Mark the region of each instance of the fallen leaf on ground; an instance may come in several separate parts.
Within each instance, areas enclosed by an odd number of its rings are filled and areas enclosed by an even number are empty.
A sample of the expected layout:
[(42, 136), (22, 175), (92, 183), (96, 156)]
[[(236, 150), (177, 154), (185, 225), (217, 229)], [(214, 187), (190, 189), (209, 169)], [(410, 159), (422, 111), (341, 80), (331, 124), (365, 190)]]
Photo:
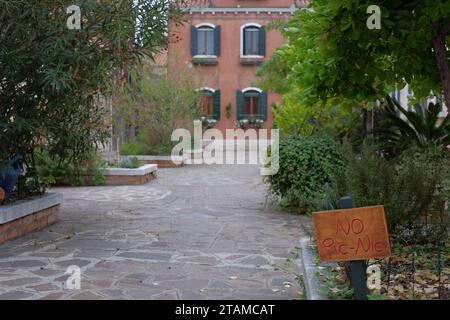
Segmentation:
[(395, 288), (394, 289), (400, 292), (404, 292), (404, 289), (402, 285), (397, 285), (393, 287)]

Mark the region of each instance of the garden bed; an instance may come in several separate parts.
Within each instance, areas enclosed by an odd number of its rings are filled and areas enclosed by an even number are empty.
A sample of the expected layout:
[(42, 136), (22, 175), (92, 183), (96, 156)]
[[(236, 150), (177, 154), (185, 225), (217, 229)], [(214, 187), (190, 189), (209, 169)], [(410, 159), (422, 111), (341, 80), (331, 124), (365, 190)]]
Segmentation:
[(0, 206), (0, 244), (15, 238), (44, 228), (58, 221), (58, 214), (60, 205), (62, 201), (62, 195), (57, 193), (48, 193), (41, 196), (37, 196), (26, 200), (20, 200), (6, 205)]
[[(145, 184), (156, 178), (156, 173), (159, 165), (153, 164), (148, 164), (142, 166), (138, 168), (109, 168), (102, 170), (102, 174), (105, 176), (106, 180), (105, 185), (110, 186), (133, 185), (138, 185)], [(88, 182), (90, 177), (87, 177)]]
[[(432, 244), (404, 246), (394, 245), (392, 249), (392, 258), (369, 261), (369, 265), (379, 265), (381, 270), (381, 288), (377, 290), (370, 290), (369, 300), (415, 300), (419, 299), (430, 300), (450, 300), (450, 249), (445, 243), (438, 247)], [(353, 293), (347, 274), (348, 270), (345, 263), (321, 263), (317, 252), (314, 237), (301, 242), (305, 282), (309, 299), (353, 299)]]
[(161, 156), (142, 155), (140, 156), (122, 156), (122, 160), (129, 160), (133, 158), (137, 158), (139, 162), (143, 165), (151, 164), (155, 164), (160, 168), (174, 168), (184, 166), (183, 157)]

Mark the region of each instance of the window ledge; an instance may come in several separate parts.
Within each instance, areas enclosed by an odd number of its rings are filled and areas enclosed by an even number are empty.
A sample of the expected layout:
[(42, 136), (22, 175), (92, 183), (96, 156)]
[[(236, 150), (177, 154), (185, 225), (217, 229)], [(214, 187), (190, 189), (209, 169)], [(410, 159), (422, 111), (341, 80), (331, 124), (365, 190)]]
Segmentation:
[(255, 116), (244, 116), (239, 120), (238, 121), (238, 126), (243, 129), (252, 128), (263, 128), (261, 127), (265, 124), (266, 120), (261, 119), (260, 116), (256, 116), (254, 119)]
[(215, 55), (196, 55), (192, 57), (195, 58), (206, 58), (213, 59), (217, 59), (217, 56)]
[(240, 61), (241, 65), (259, 66), (260, 65), (264, 62), (264, 57), (262, 56), (241, 56)]
[(218, 61), (217, 56), (211, 56), (201, 55), (197, 55), (192, 58), (192, 63), (195, 65), (217, 65), (218, 63)]
[(198, 120), (203, 121), (218, 121), (218, 119), (213, 115), (209, 116), (203, 116), (198, 119)]

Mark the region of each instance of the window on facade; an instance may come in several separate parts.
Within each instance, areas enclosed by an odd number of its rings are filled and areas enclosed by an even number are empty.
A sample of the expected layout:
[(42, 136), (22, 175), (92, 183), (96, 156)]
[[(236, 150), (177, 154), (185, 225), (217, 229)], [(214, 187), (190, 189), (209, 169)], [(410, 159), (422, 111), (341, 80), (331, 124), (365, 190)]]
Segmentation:
[(250, 27), (246, 27), (244, 30), (244, 46), (243, 51), (244, 55), (260, 55), (260, 48), (259, 44), (260, 34), (260, 28), (252, 26)]
[(204, 116), (208, 117), (212, 117), (214, 113), (214, 105), (213, 92), (206, 90), (200, 92), (202, 97), (201, 99), (201, 103), (203, 114)]
[(258, 116), (260, 113), (260, 93), (257, 91), (248, 91), (244, 93), (244, 97), (243, 114), (245, 116)]
[(412, 87), (409, 85), (408, 86), (408, 95), (413, 95)]
[(390, 94), (392, 95), (390, 95), (392, 99), (394, 99), (399, 102), (401, 102), (401, 94), (400, 90), (396, 89)]
[(204, 26), (199, 28), (198, 29), (198, 33), (197, 37), (198, 41), (197, 54), (200, 55), (214, 55), (214, 29), (210, 27)]

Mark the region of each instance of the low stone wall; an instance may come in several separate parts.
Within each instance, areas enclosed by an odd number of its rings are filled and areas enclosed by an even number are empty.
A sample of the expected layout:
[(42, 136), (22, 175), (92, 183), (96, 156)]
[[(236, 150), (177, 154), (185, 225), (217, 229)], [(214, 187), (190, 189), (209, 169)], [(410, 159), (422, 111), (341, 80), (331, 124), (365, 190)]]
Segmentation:
[(198, 162), (201, 164), (203, 161), (203, 149), (198, 149), (194, 150), (185, 150), (183, 156), (183, 162), (186, 164), (195, 164)]
[(172, 158), (171, 156), (125, 156), (121, 158), (124, 160), (126, 159), (137, 158), (142, 165), (150, 164), (154, 164), (158, 166), (158, 168), (174, 168), (181, 167), (184, 165), (182, 157), (176, 157)]
[(145, 184), (156, 178), (156, 174), (158, 166), (154, 164), (148, 164), (136, 169), (115, 168), (111, 168), (105, 169), (104, 174), (106, 178), (106, 185), (110, 186), (133, 185), (138, 185)]
[(50, 193), (28, 200), (21, 200), (9, 205), (0, 206), (0, 244), (1, 244), (7, 241), (44, 228), (58, 221), (58, 215), (60, 204), (62, 201), (62, 195), (57, 193)]

